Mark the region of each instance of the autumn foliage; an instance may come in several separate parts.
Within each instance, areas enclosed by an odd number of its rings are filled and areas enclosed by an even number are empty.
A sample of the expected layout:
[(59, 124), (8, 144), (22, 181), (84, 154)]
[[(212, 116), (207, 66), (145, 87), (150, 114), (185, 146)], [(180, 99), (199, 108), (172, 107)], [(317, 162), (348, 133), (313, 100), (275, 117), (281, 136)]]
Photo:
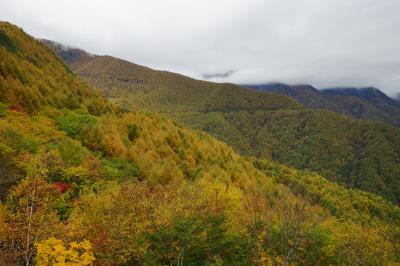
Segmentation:
[(36, 261), (36, 265), (41, 266), (49, 266), (47, 265), (62, 266), (75, 265), (86, 266), (93, 265), (95, 258), (91, 250), (92, 250), (91, 244), (87, 240), (77, 243), (78, 242), (73, 242), (69, 244), (69, 248), (64, 246), (61, 240), (52, 237), (48, 239), (35, 244), (37, 250)]
[[(42, 93), (31, 90), (38, 98), (31, 103), (9, 91), (11, 85), (19, 89), (28, 87), (34, 74), (13, 84), (18, 75), (0, 79), (8, 85), (0, 94), (0, 146), (0, 265), (146, 265), (397, 265), (400, 261), (399, 207), (377, 195), (336, 184), (311, 171), (300, 171), (263, 159), (242, 157), (226, 144), (206, 134), (186, 128), (160, 115), (137, 112), (122, 113), (107, 109), (108, 102), (93, 92), (73, 75), (54, 73), (61, 90), (72, 86), (72, 91), (84, 99), (73, 108), (55, 94), (47, 97), (45, 86)], [(39, 51), (37, 64), (45, 64), (40, 58), (56, 60), (49, 50), (10, 24), (0, 24), (0, 51), (7, 56), (7, 62), (17, 62), (16, 57), (27, 58), (27, 51)], [(16, 112), (6, 109), (10, 102), (23, 105), (27, 112)], [(56, 72), (68, 71), (58, 60), (53, 67)], [(20, 68), (26, 72), (32, 62), (28, 66)]]

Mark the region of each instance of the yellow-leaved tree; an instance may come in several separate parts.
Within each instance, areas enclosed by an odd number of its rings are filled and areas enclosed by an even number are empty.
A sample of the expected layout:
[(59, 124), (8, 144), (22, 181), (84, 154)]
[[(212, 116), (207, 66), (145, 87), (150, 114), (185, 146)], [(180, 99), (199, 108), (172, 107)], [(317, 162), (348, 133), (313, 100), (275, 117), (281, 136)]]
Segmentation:
[(36, 257), (36, 264), (39, 266), (50, 266), (48, 265), (57, 266), (84, 266), (93, 265), (95, 258), (92, 251), (92, 246), (90, 242), (86, 240), (79, 242), (72, 242), (69, 244), (69, 248), (64, 246), (62, 241), (53, 237), (51, 237), (46, 240), (39, 242), (35, 244), (37, 252)]

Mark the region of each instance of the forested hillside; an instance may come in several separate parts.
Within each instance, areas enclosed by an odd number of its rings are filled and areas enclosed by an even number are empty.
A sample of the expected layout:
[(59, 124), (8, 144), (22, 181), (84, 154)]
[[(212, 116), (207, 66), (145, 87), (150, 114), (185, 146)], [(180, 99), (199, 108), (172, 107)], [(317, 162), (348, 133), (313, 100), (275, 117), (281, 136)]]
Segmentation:
[[(400, 244), (400, 209), (380, 196), (339, 186), (314, 173), (298, 171), (269, 161), (242, 157), (227, 145), (206, 134), (186, 128), (156, 114), (114, 111), (111, 105), (75, 77), (76, 86), (70, 90), (86, 90), (80, 106), (72, 106), (57, 97), (28, 111), (29, 105), (13, 97), (0, 96), (0, 180), (2, 184), (0, 207), (0, 265), (7, 265), (93, 265), (321, 265), (392, 265), (400, 262), (398, 251)], [(13, 25), (1, 23), (2, 32), (6, 39), (26, 43), (20, 54), (28, 54), (32, 45), (38, 45), (46, 59), (55, 59), (52, 53)], [(5, 66), (23, 61), (13, 61), (11, 52), (2, 42), (0, 52), (6, 56), (2, 62)], [(6, 93), (18, 78), (8, 76), (2, 80)], [(48, 75), (64, 76), (65, 67), (60, 63)], [(69, 79), (62, 78), (55, 84), (59, 88), (69, 88)], [(102, 113), (92, 112), (88, 106), (97, 102)], [(36, 88), (29, 79), (22, 89)], [(47, 73), (44, 68), (42, 81), (46, 82)], [(25, 68), (17, 64), (21, 71)]]
[(245, 87), (250, 88), (257, 91), (268, 92), (273, 92), (288, 96), (294, 99), (301, 104), (307, 108), (314, 109), (327, 109), (336, 112), (342, 113), (346, 115), (351, 115), (347, 111), (342, 109), (333, 102), (325, 98), (323, 94), (317, 89), (312, 86), (308, 85), (289, 85), (281, 83), (266, 83), (268, 84), (248, 85), (242, 85)]
[(274, 92), (286, 95), (296, 100), (308, 108), (315, 109), (326, 109), (359, 119), (383, 122), (400, 128), (400, 106), (396, 101), (389, 97), (381, 91), (375, 88), (337, 88), (318, 90), (309, 85), (289, 85), (278, 83), (269, 83), (271, 84), (249, 85), (244, 86), (259, 91), (270, 92)]
[(183, 111), (197, 111), (208, 112), (213, 111), (260, 110), (293, 109), (303, 108), (302, 106), (289, 98), (273, 93), (262, 93), (243, 88), (232, 84), (220, 84), (192, 79), (185, 76), (165, 71), (158, 71), (109, 56), (89, 56), (86, 52), (75, 49), (69, 50), (49, 41), (44, 42), (53, 48), (80, 77), (100, 90), (105, 97), (112, 99), (123, 99), (128, 96), (137, 100), (127, 100), (133, 110), (141, 110), (170, 112)]
[(400, 104), (393, 99), (389, 97), (381, 91), (375, 88), (362, 88), (358, 89), (350, 88), (334, 88), (332, 89), (325, 89), (320, 92), (325, 96), (325, 98), (337, 104), (342, 110), (346, 110), (353, 117), (362, 119), (379, 121), (399, 127), (400, 127)]
[[(394, 127), (377, 122), (361, 121), (326, 110), (312, 110), (306, 109), (288, 97), (272, 92), (259, 92), (242, 88), (231, 84), (222, 84), (200, 81), (169, 72), (157, 71), (108, 56), (78, 56), (82, 51), (77, 56), (69, 57), (67, 61), (75, 72), (118, 105), (130, 110), (138, 110), (164, 113), (176, 121), (196, 129), (207, 132), (230, 145), (243, 155), (250, 155), (270, 159), (301, 169), (309, 169), (317, 172), (333, 181), (352, 187), (358, 188), (381, 195), (395, 203), (400, 203), (400, 131)], [(323, 103), (319, 99), (303, 95), (314, 95), (316, 89), (300, 86), (302, 97), (316, 108)]]
[(55, 107), (82, 108), (89, 111), (90, 113), (99, 114), (112, 109), (111, 105), (91, 89), (90, 89), (55, 56), (42, 43), (27, 35), (22, 31), (8, 23), (0, 23), (0, 44), (2, 48), (0, 56), (1, 60), (0, 65), (0, 99), (4, 102), (14, 103), (15, 108), (27, 110), (29, 112), (39, 109), (44, 105), (51, 105)]

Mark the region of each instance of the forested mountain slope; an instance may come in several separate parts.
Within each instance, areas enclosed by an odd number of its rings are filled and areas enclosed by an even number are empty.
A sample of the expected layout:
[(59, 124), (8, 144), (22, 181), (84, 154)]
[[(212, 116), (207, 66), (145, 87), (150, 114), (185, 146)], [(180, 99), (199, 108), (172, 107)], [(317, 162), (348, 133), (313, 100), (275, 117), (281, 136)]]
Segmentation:
[(41, 42), (36, 40), (17, 28), (6, 22), (0, 22), (0, 56), (1, 60), (0, 65), (0, 100), (4, 102), (13, 102), (16, 108), (21, 108), (31, 112), (39, 109), (46, 105), (50, 105), (56, 107), (79, 108), (80, 107), (94, 114), (99, 114), (112, 109), (112, 106), (94, 91), (90, 89), (74, 74), (46, 47)]
[(289, 85), (281, 83), (267, 83), (269, 84), (247, 85), (242, 86), (253, 89), (257, 91), (268, 92), (273, 92), (285, 95), (290, 97), (294, 99), (300, 103), (307, 108), (314, 109), (326, 109), (331, 110), (336, 112), (340, 112), (347, 115), (349, 114), (345, 110), (341, 110), (336, 104), (325, 98), (321, 92), (315, 88), (309, 85)]
[[(301, 265), (330, 264), (344, 265), (347, 260), (358, 260), (365, 265), (385, 265), (398, 260), (400, 209), (378, 196), (357, 190), (349, 190), (330, 182), (314, 173), (300, 172), (265, 160), (252, 163), (241, 157), (226, 145), (205, 134), (183, 128), (162, 117), (135, 113), (120, 115), (93, 116), (83, 111), (46, 109), (34, 116), (7, 110), (0, 120), (1, 132), (2, 176), (15, 176), (19, 182), (17, 186), (3, 193), (7, 200), (0, 205), (0, 261), (4, 264), (26, 260), (25, 250), (29, 251), (28, 261), (35, 256), (52, 256), (36, 252), (34, 243), (51, 246), (52, 236), (66, 244), (85, 239), (91, 242), (90, 250), (99, 264), (139, 264), (160, 265), (175, 262), (183, 248), (191, 255), (183, 260), (194, 264), (217, 261), (237, 265), (257, 265), (260, 261)], [(32, 224), (31, 232), (36, 234), (35, 241), (30, 239), (28, 249), (15, 247), (11, 243), (27, 243), (26, 230), (28, 222)], [(37, 206), (32, 216), (25, 212), (29, 199)]]
[[(51, 104), (40, 106), (31, 112), (9, 107), (22, 103), (14, 98), (0, 98), (0, 181), (12, 180), (15, 186), (2, 187), (0, 206), (0, 265), (50, 265), (60, 261), (74, 265), (166, 265), (174, 264), (178, 261), (184, 265), (261, 265), (265, 264), (284, 265), (346, 265), (354, 262), (359, 265), (391, 265), (400, 262), (398, 251), (400, 243), (399, 235), (400, 209), (380, 196), (339, 186), (312, 172), (301, 172), (266, 160), (246, 159), (225, 144), (206, 134), (183, 127), (162, 116), (131, 112), (123, 113), (105, 109), (103, 114), (90, 114), (86, 105), (100, 100), (108, 107), (108, 102), (97, 95), (87, 86), (81, 85), (87, 92), (84, 105), (72, 109), (56, 97)], [(7, 37), (11, 40), (24, 33), (8, 23)], [(29, 45), (22, 51), (25, 55), (36, 41), (27, 35), (21, 40)], [(68, 80), (62, 79), (55, 85), (68, 88)], [(6, 88), (10, 89), (13, 79), (5, 79)], [(51, 52), (42, 47), (44, 56), (51, 58)], [(5, 47), (1, 43), (0, 50), (6, 54)], [(2, 61), (7, 66), (13, 61)]]
[(80, 51), (77, 56), (68, 56), (65, 48), (59, 48), (59, 44), (48, 41), (44, 42), (53, 48), (80, 77), (97, 88), (107, 97), (113, 99), (123, 99), (130, 96), (135, 97), (135, 101), (128, 100), (131, 108), (138, 110), (157, 111), (161, 109), (164, 112), (189, 111), (197, 111), (208, 112), (213, 111), (260, 110), (293, 109), (302, 109), (302, 106), (289, 98), (272, 93), (265, 94), (231, 84), (220, 84), (192, 79), (185, 76), (165, 71), (158, 71), (109, 56), (89, 56), (85, 51)]
[(258, 91), (271, 92), (279, 93), (295, 99), (306, 107), (313, 109), (326, 109), (353, 117), (359, 119), (376, 121), (380, 121), (400, 128), (400, 105), (394, 100), (386, 95), (381, 91), (375, 88), (337, 88), (318, 90), (309, 85), (289, 85), (278, 83), (269, 83), (271, 84), (248, 85), (243, 86), (254, 89)]
[[(362, 121), (324, 110), (314, 110), (306, 109), (288, 97), (271, 92), (259, 92), (243, 88), (230, 84), (222, 84), (200, 81), (169, 72), (157, 71), (108, 56), (83, 56), (77, 56), (67, 61), (75, 72), (89, 83), (98, 88), (118, 105), (131, 110), (137, 110), (159, 112), (166, 114), (174, 120), (196, 129), (205, 131), (228, 143), (243, 155), (252, 155), (262, 158), (266, 158), (298, 168), (316, 171), (333, 181), (379, 194), (396, 203), (400, 202), (400, 132), (396, 128), (376, 122)], [(317, 109), (321, 95), (315, 98), (299, 94)], [(306, 86), (298, 88), (310, 95), (314, 95), (317, 90)]]
[(341, 88), (325, 89), (320, 92), (332, 102), (336, 103), (342, 109), (347, 111), (351, 116), (356, 118), (380, 121), (400, 127), (400, 104), (388, 96), (378, 89), (368, 87), (370, 88), (361, 88), (357, 89), (351, 88)]

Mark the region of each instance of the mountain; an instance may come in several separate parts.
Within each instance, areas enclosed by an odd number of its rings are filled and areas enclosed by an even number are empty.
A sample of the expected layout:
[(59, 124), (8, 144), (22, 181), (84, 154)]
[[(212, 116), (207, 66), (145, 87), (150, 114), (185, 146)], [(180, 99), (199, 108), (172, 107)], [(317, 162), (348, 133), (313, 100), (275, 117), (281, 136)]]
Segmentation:
[(321, 90), (322, 94), (332, 96), (345, 96), (362, 98), (373, 104), (385, 106), (386, 105), (395, 107), (399, 107), (399, 104), (391, 98), (389, 97), (381, 91), (375, 88), (371, 87), (366, 87), (368, 88), (333, 88)]
[[(84, 80), (98, 89), (107, 97), (112, 99), (117, 98), (123, 99), (130, 94), (136, 94), (137, 100), (129, 102), (134, 105), (129, 107), (133, 109), (144, 109), (150, 111), (157, 111), (161, 107), (165, 112), (174, 111), (181, 106), (185, 109), (189, 110), (207, 112), (219, 110), (226, 111), (230, 109), (239, 110), (270, 110), (284, 108), (291, 109), (303, 108), (291, 99), (274, 94), (274, 98), (269, 95), (257, 92), (231, 84), (218, 84), (210, 82), (195, 80), (185, 76), (165, 71), (158, 71), (109, 56), (93, 56), (89, 58), (86, 56), (87, 52), (80, 52), (84, 56), (80, 56), (71, 61), (67, 53), (63, 52), (58, 54), (71, 68), (76, 73)], [(51, 46), (57, 53), (59, 51), (57, 42), (51, 45), (47, 40), (46, 44)]]
[(336, 112), (340, 112), (340, 108), (334, 103), (327, 99), (315, 88), (309, 85), (288, 85), (281, 83), (268, 83), (270, 84), (250, 85), (242, 85), (245, 87), (253, 89), (258, 91), (269, 92), (273, 92), (285, 95), (290, 97), (294, 99), (300, 103), (304, 106), (308, 108), (319, 109), (328, 109)]
[[(396, 203), (400, 202), (400, 167), (398, 159), (400, 155), (400, 134), (397, 128), (374, 122), (356, 120), (330, 111), (306, 109), (301, 105), (290, 98), (275, 92), (261, 92), (251, 89), (247, 89), (231, 84), (221, 84), (196, 80), (177, 74), (164, 71), (158, 71), (109, 56), (92, 56), (88, 61), (86, 56), (80, 61), (78, 57), (70, 66), (76, 74), (95, 87), (116, 104), (130, 110), (137, 110), (149, 112), (160, 112), (180, 123), (195, 129), (204, 131), (229, 144), (243, 155), (270, 159), (300, 169), (307, 169), (318, 172), (327, 178), (338, 183), (376, 193)], [(298, 90), (279, 83), (277, 91), (283, 91), (317, 107), (325, 96), (310, 86), (297, 86)], [(334, 107), (338, 106), (330, 101), (323, 100)]]
[(356, 118), (366, 119), (380, 121), (399, 127), (400, 125), (400, 105), (381, 91), (375, 88), (362, 88), (358, 89), (352, 88), (338, 88), (334, 89), (326, 89), (321, 91), (325, 96), (325, 97), (350, 113), (350, 115)]
[(280, 93), (295, 99), (307, 108), (318, 109), (326, 109), (359, 119), (380, 121), (400, 128), (400, 105), (381, 91), (375, 88), (337, 88), (318, 90), (309, 85), (289, 85), (278, 83), (269, 83), (271, 84), (251, 85), (243, 85), (246, 87), (260, 91)]
[[(400, 208), (379, 196), (356, 189), (350, 189), (327, 180), (314, 172), (297, 170), (263, 159), (242, 157), (226, 144), (205, 133), (186, 128), (158, 114), (115, 110), (109, 102), (75, 76), (68, 76), (67, 69), (60, 61), (50, 70), (45, 67), (34, 70), (42, 75), (35, 79), (31, 77), (20, 87), (24, 90), (33, 90), (53, 76), (60, 77), (54, 82), (55, 95), (59, 93), (58, 88), (65, 88), (64, 93), (83, 90), (84, 94), (76, 96), (82, 104), (71, 106), (52, 94), (42, 94), (42, 104), (28, 112), (14, 106), (31, 107), (16, 97), (0, 97), (0, 171), (1, 191), (0, 212), (0, 265), (47, 265), (61, 261), (79, 265), (171, 265), (177, 262), (190, 265), (220, 264), (233, 265), (258, 265), (262, 263), (300, 265), (344, 265), (349, 261), (357, 261), (362, 265), (392, 265), (398, 262)], [(44, 66), (55, 57), (51, 51), (16, 27), (6, 23), (0, 23), (3, 36), (10, 42), (19, 41), (21, 54), (29, 54), (35, 49), (41, 49), (38, 64)], [(23, 72), (33, 67), (23, 60), (16, 61), (7, 44), (0, 43), (3, 66), (14, 64)], [(15, 78), (0, 76), (4, 95), (11, 95)], [(275, 96), (292, 104), (291, 112), (307, 112), (291, 100), (279, 95)], [(96, 113), (87, 107), (100, 102)], [(2, 182), (13, 180), (13, 187)], [(247, 99), (258, 94), (251, 91)], [(236, 105), (244, 104), (235, 99)]]
[(71, 47), (65, 46), (59, 43), (53, 42), (49, 40), (44, 39), (40, 39), (41, 42), (46, 44), (47, 45), (52, 47), (56, 54), (61, 56), (63, 60), (69, 64), (73, 64), (74, 62), (81, 61), (87, 61), (94, 56), (80, 49)]

